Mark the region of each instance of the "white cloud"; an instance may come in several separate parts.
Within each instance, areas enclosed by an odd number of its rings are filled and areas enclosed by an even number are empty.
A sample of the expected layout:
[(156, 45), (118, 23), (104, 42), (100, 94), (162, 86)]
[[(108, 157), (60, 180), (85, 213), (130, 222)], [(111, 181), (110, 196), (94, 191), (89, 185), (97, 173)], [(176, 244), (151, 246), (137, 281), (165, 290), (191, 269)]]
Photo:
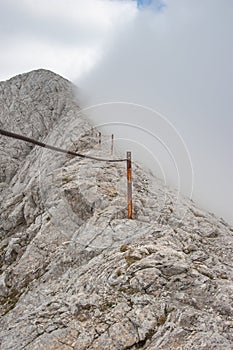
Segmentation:
[[(69, 47), (65, 50), (61, 47), (57, 46), (53, 47), (49, 43), (43, 42), (29, 42), (22, 42), (9, 47), (5, 53), (0, 59), (2, 71), (5, 71), (9, 77), (19, 74), (19, 73), (28, 71), (42, 67), (53, 71), (59, 74), (62, 74), (67, 77), (71, 77), (74, 75), (78, 77), (90, 70), (99, 58), (98, 52), (96, 49), (81, 47), (79, 48)], [(17, 66), (14, 64), (17, 56)], [(46, 51), (46, 55), (40, 54)]]
[[(195, 179), (194, 198), (203, 206), (232, 222), (232, 209), (231, 200), (233, 196), (232, 178), (233, 174), (232, 156), (233, 142), (232, 136), (233, 124), (232, 116), (233, 112), (232, 96), (233, 86), (233, 73), (232, 64), (233, 58), (232, 43), (233, 21), (232, 23), (233, 2), (226, 0), (221, 1), (215, 0), (194, 1), (176, 0), (167, 0), (165, 9), (161, 12), (153, 12), (149, 10), (138, 13), (133, 22), (128, 23), (123, 27), (118, 29), (118, 35), (106, 51), (106, 55), (102, 62), (85, 80), (79, 82), (88, 92), (90, 96), (89, 104), (113, 101), (123, 101), (137, 103), (157, 109), (166, 116), (176, 127), (182, 135), (190, 151), (195, 173)], [(105, 113), (102, 108), (101, 114), (96, 111), (96, 119), (100, 121), (124, 120), (146, 127), (149, 131), (162, 132), (157, 117), (153, 118), (142, 112), (141, 117), (133, 110), (126, 113), (121, 109), (121, 114)], [(180, 159), (177, 144), (172, 146), (171, 138), (164, 136), (166, 143), (171, 146), (182, 170), (183, 179), (188, 177), (185, 169), (187, 164)], [(164, 155), (158, 151), (158, 144), (149, 144), (144, 134), (145, 143), (155, 154), (161, 156), (162, 162), (166, 163)], [(172, 183), (178, 179), (171, 179), (174, 169), (164, 164), (167, 175)], [(129, 134), (136, 141), (139, 136), (134, 137), (133, 132)], [(145, 153), (142, 158), (145, 163), (146, 159)]]
[(38, 17), (59, 19), (68, 23), (77, 24), (85, 28), (90, 27), (98, 31), (111, 29), (115, 24), (125, 18), (125, 16), (129, 17), (132, 10), (131, 16), (136, 9), (132, 2), (114, 2), (102, 0), (68, 0), (64, 1), (50, 0), (51, 1), (42, 0), (33, 2), (30, 0), (22, 0), (22, 3), (26, 11), (34, 16)]
[[(53, 0), (48, 1), (42, 0), (38, 1), (26, 0), (2, 0), (0, 4), (0, 27), (1, 49), (0, 64), (2, 68), (0, 78), (2, 80), (9, 78), (12, 74), (17, 74), (23, 71), (41, 67), (51, 69), (72, 80), (75, 77), (79, 77), (94, 66), (102, 56), (105, 47), (115, 33), (117, 27), (132, 20), (138, 10), (133, 2), (113, 2), (106, 0), (61, 0), (57, 1)], [(17, 56), (17, 60), (13, 59)]]

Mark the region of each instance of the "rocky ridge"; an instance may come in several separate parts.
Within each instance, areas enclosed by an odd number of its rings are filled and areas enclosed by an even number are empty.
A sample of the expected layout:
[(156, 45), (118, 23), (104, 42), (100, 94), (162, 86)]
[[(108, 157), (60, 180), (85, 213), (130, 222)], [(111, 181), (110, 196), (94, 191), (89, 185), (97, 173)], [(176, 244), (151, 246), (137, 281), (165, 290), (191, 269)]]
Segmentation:
[[(231, 349), (233, 320), (232, 315), (232, 228), (223, 220), (197, 208), (194, 202), (186, 198), (177, 198), (177, 193), (163, 186), (162, 182), (134, 163), (134, 220), (126, 220), (126, 187), (124, 163), (105, 163), (70, 157), (0, 136), (1, 167), (0, 172), (0, 232), (1, 236), (0, 251), (0, 296), (1, 318), (0, 345), (2, 350), (63, 349), (116, 350), (137, 349), (160, 350)], [(93, 135), (91, 122), (84, 116), (77, 103), (72, 83), (53, 73), (43, 69), (18, 76), (0, 84), (0, 124), (1, 128), (32, 137), (63, 148), (81, 151), (87, 154), (111, 157), (108, 142), (99, 147), (97, 138)]]

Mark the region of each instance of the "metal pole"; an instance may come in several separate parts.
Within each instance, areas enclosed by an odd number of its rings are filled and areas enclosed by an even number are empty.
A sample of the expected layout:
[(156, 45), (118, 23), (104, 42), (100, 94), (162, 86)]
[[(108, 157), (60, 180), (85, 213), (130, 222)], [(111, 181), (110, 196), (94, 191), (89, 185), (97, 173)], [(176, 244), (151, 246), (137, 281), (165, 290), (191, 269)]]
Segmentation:
[(111, 155), (113, 155), (114, 143), (114, 136), (112, 133), (111, 138)]
[(127, 154), (127, 188), (128, 206), (128, 219), (132, 219), (132, 171), (131, 156), (131, 152), (128, 151)]

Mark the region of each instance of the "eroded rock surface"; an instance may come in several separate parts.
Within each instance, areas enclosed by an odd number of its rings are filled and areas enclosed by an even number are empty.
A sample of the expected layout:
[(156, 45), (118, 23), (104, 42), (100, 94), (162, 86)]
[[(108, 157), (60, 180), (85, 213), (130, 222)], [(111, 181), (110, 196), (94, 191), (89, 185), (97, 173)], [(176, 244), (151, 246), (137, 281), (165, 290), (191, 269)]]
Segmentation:
[[(188, 350), (231, 349), (233, 339), (232, 300), (233, 291), (232, 276), (232, 228), (221, 219), (197, 208), (191, 200), (184, 198), (177, 199), (176, 193), (164, 187), (160, 181), (134, 163), (134, 220), (126, 220), (126, 198), (125, 163), (106, 163), (76, 158), (31, 146), (22, 142), (0, 137), (1, 168), (0, 173), (0, 231), (1, 235), (0, 252), (0, 305), (1, 309), (0, 334), (0, 347), (4, 350), (36, 349), (119, 350), (133, 349), (164, 350)], [(54, 73), (43, 70), (39, 70), (18, 76), (0, 84), (0, 124), (2, 128), (42, 140), (59, 147), (80, 151), (86, 154), (111, 157), (110, 146), (103, 143), (101, 149), (90, 122), (82, 114), (74, 96), (72, 84)]]

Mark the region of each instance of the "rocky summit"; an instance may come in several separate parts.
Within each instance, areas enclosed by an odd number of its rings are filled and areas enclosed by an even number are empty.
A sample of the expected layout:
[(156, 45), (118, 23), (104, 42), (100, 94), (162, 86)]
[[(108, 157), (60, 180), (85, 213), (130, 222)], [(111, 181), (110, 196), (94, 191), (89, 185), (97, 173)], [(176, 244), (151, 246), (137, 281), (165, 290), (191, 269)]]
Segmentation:
[[(0, 349), (5, 350), (71, 350), (134, 350), (138, 349), (157, 350), (231, 350), (233, 342), (233, 325), (232, 242), (233, 228), (223, 220), (198, 208), (192, 200), (178, 195), (176, 191), (164, 186), (162, 182), (138, 164), (133, 163), (133, 220), (127, 220), (126, 179), (126, 162), (112, 163), (71, 156), (0, 135), (0, 154), (1, 158), (0, 177), (0, 257)], [(109, 138), (103, 135), (101, 145), (98, 139), (98, 132), (80, 108), (77, 98), (79, 90), (68, 81), (58, 75), (46, 70), (39, 70), (17, 76), (0, 84), (0, 128), (58, 147), (92, 156), (118, 159), (121, 155), (116, 152), (112, 155)]]

